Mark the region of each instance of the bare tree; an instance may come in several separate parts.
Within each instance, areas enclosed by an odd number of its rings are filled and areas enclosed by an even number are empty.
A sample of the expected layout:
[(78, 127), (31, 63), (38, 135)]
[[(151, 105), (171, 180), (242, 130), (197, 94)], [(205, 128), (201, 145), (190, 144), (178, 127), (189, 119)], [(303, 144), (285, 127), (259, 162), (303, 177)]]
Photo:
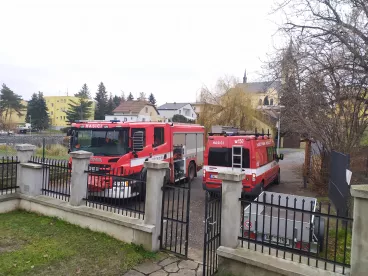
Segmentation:
[[(282, 115), (282, 125), (289, 129), (312, 137), (319, 141), (323, 152), (323, 156), (329, 156), (330, 150), (337, 150), (350, 153), (358, 146), (368, 125), (367, 109), (368, 85), (368, 2), (364, 0), (295, 0), (282, 2), (279, 7), (285, 14), (286, 22), (281, 29), (290, 37), (291, 43), (284, 49), (277, 52), (269, 67), (274, 74), (274, 78), (282, 79), (281, 102), (286, 108)], [(322, 160), (322, 167), (327, 168), (328, 164), (328, 157), (326, 160)]]
[(200, 98), (202, 105), (198, 121), (199, 124), (204, 125), (207, 131), (210, 131), (211, 126), (216, 125), (225, 125), (238, 127), (245, 130), (254, 128), (255, 124), (254, 118), (255, 110), (252, 108), (250, 96), (245, 93), (241, 88), (235, 87), (239, 82), (235, 77), (229, 76), (225, 76), (224, 78), (220, 78), (213, 89), (209, 89), (207, 86), (202, 87)]

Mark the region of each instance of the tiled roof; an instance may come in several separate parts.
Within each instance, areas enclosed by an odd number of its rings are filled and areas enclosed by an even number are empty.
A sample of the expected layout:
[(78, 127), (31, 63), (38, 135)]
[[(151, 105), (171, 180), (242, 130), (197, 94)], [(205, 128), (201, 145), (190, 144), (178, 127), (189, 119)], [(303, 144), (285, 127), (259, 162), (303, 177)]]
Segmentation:
[(246, 92), (253, 93), (265, 93), (268, 89), (273, 88), (277, 90), (280, 88), (281, 84), (281, 82), (277, 81), (271, 81), (269, 82), (259, 82), (241, 83), (237, 84), (237, 87), (239, 87), (246, 91)]
[(157, 110), (154, 105), (153, 105), (149, 102), (145, 101), (135, 100), (131, 101), (130, 100), (122, 102), (121, 102), (119, 106), (114, 109), (113, 113), (132, 114), (137, 114), (147, 105), (152, 106)]
[(185, 106), (186, 105), (191, 104), (189, 103), (179, 103), (173, 102), (175, 103), (167, 103), (162, 105), (157, 108), (159, 110), (176, 110), (181, 108)]

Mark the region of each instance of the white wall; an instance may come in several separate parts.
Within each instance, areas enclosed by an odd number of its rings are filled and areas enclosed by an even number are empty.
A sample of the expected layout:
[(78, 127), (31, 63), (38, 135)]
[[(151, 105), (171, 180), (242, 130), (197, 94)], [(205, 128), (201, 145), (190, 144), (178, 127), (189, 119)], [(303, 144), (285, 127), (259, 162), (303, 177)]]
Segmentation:
[(140, 122), (144, 121), (148, 122), (151, 121), (151, 117), (146, 115), (109, 115), (105, 115), (105, 121), (115, 120), (119, 120), (123, 122), (125, 121), (130, 122)]
[[(165, 118), (168, 119), (172, 119), (173, 116), (177, 114), (179, 114), (191, 119), (191, 120), (195, 120), (197, 119), (197, 115), (190, 104), (188, 104), (177, 110), (173, 110), (159, 109), (160, 116)], [(185, 111), (188, 110), (188, 114), (185, 114)]]

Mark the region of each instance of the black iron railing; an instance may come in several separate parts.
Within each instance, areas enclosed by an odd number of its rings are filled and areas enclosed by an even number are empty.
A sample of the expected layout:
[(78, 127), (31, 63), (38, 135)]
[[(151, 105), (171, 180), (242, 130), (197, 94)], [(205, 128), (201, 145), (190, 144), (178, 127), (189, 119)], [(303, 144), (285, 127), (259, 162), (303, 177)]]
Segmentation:
[(145, 209), (146, 184), (145, 173), (131, 174), (121, 168), (114, 169), (109, 166), (103, 165), (90, 165), (87, 171), (88, 175), (87, 184), (87, 191), (86, 204), (87, 206), (112, 212), (131, 217), (144, 219)]
[(5, 194), (15, 193), (16, 192), (16, 188), (18, 188), (17, 183), (17, 164), (19, 164), (17, 157), (1, 157), (0, 160), (0, 195)]
[(71, 169), (68, 164), (68, 160), (61, 160), (49, 159), (40, 157), (32, 156), (29, 162), (43, 165), (42, 193), (42, 194), (59, 199), (65, 201), (69, 201), (70, 195)]
[(221, 218), (222, 198), (221, 193), (216, 193), (206, 192), (205, 203), (205, 220), (204, 239), (203, 262), (203, 275), (206, 276), (216, 275), (218, 271), (218, 261), (217, 250), (221, 243)]
[(285, 197), (275, 193), (266, 192), (254, 201), (249, 199), (240, 199), (242, 207), (241, 221), (239, 238), (242, 247), (246, 247), (263, 253), (290, 260), (331, 271), (345, 274), (350, 267), (350, 257), (352, 234), (352, 223), (353, 219), (348, 217), (348, 214), (341, 214), (329, 202), (321, 203), (306, 197), (289, 196)]
[(191, 182), (182, 177), (173, 183), (164, 183), (163, 188), (161, 220), (160, 248), (165, 251), (172, 252), (172, 253), (186, 257), (188, 256), (189, 225), (190, 211), (190, 202)]

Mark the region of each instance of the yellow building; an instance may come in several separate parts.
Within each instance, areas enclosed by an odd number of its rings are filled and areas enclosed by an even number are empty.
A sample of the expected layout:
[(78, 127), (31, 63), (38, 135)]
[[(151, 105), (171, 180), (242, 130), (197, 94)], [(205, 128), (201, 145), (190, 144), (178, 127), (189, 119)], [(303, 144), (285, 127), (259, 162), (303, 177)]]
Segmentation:
[[(66, 117), (66, 112), (69, 108), (69, 104), (73, 104), (73, 102), (77, 103), (79, 102), (79, 98), (78, 97), (70, 96), (44, 96), (48, 110), (50, 121), (51, 127), (57, 129), (64, 128), (62, 127), (67, 127), (69, 124)], [(94, 115), (95, 103), (93, 102), (91, 109), (91, 116), (88, 118), (83, 118), (92, 120), (94, 119)]]

